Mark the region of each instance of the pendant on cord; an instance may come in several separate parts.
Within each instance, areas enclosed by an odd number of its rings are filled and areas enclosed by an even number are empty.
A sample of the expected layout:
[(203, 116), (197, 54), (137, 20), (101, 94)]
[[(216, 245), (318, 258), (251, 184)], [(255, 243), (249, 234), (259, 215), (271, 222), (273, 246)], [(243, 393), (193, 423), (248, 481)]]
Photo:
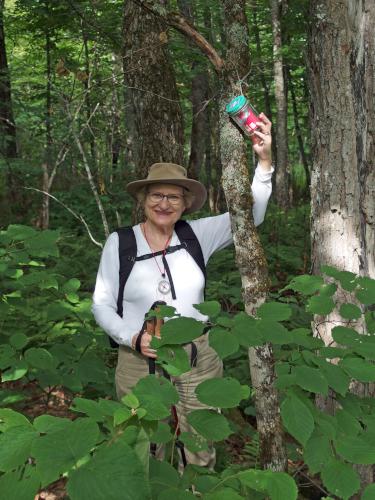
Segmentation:
[(165, 279), (161, 279), (158, 284), (158, 291), (164, 295), (166, 295), (170, 292), (171, 288), (170, 283)]

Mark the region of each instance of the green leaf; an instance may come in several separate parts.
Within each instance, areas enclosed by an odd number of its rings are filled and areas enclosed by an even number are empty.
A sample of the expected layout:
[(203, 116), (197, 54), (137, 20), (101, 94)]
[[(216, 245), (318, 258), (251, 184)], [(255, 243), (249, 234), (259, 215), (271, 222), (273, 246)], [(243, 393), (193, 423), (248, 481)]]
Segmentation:
[(285, 289), (291, 289), (298, 292), (302, 293), (305, 295), (311, 295), (318, 291), (324, 283), (324, 279), (320, 276), (310, 275), (302, 275), (296, 277), (292, 279), (291, 283)]
[(250, 470), (238, 473), (237, 478), (246, 486), (257, 491), (266, 492), (272, 500), (296, 500), (298, 493), (297, 487), (293, 478), (284, 472), (280, 472), (253, 470)]
[(347, 436), (356, 436), (361, 433), (362, 427), (358, 420), (348, 412), (342, 409), (336, 411), (335, 415), (338, 425), (338, 429), (340, 434), (344, 439)]
[(374, 500), (375, 496), (375, 484), (371, 484), (373, 485), (368, 485), (363, 492), (361, 499), (362, 500)]
[(245, 314), (240, 314), (234, 317), (234, 326), (232, 330), (233, 334), (237, 339), (240, 345), (247, 347), (254, 347), (263, 344), (263, 340), (262, 335), (258, 328), (257, 329), (258, 323), (254, 318), (249, 316)]
[(195, 304), (193, 305), (195, 309), (197, 309), (201, 314), (211, 317), (209, 318), (214, 318), (219, 315), (221, 311), (221, 307), (219, 302), (213, 300), (211, 301), (206, 301), (200, 304)]
[(80, 287), (81, 283), (80, 282), (77, 278), (71, 278), (63, 285), (62, 290), (65, 293), (73, 293), (77, 291)]
[[(243, 500), (244, 497), (240, 495), (234, 490), (231, 488), (224, 488), (222, 489), (217, 489), (212, 493), (206, 493), (204, 496), (204, 500)], [(202, 491), (200, 487), (198, 491)]]
[(114, 420), (114, 425), (117, 426), (128, 420), (133, 417), (133, 413), (128, 408), (122, 407), (124, 408), (120, 408), (115, 411), (113, 416)]
[(183, 317), (181, 318), (174, 318), (167, 321), (163, 326), (161, 330), (161, 345), (172, 344), (182, 344), (187, 343), (192, 341), (198, 337), (202, 334), (205, 327), (205, 324), (194, 319), (190, 318)]
[(375, 280), (368, 277), (361, 277), (357, 280), (362, 290), (356, 291), (356, 297), (362, 304), (369, 305), (375, 304)]
[[(191, 370), (190, 361), (189, 357), (187, 353), (183, 347), (179, 345), (165, 345), (158, 348), (158, 354), (157, 363), (160, 364), (167, 373), (172, 376), (179, 376)], [(152, 340), (151, 346), (157, 348), (160, 343), (157, 338), (154, 337)]]
[(361, 334), (352, 328), (340, 326), (335, 326), (332, 330), (332, 338), (339, 344), (351, 347), (357, 346), (361, 339)]
[(20, 500), (31, 500), (35, 498), (40, 487), (40, 480), (35, 471), (26, 469), (24, 473), (19, 471), (9, 472), (0, 477), (0, 496), (1, 500), (9, 500), (13, 499)]
[(263, 319), (270, 321), (281, 321), (288, 320), (291, 316), (292, 311), (289, 305), (284, 303), (274, 302), (269, 302), (261, 305), (257, 310), (257, 316)]
[(158, 422), (158, 426), (155, 432), (151, 435), (150, 440), (151, 442), (156, 443), (166, 443), (170, 441), (171, 441), (174, 436), (171, 431), (171, 429), (169, 425), (164, 422)]
[(360, 358), (349, 357), (340, 361), (339, 366), (343, 368), (351, 377), (362, 382), (375, 382), (375, 365)]
[(371, 465), (375, 463), (375, 439), (373, 435), (364, 433), (362, 436), (350, 436), (346, 435), (344, 439), (338, 439), (335, 442), (335, 446), (336, 450), (344, 459), (356, 464)]
[(159, 420), (168, 417), (170, 413), (170, 406), (176, 404), (178, 400), (178, 394), (175, 388), (167, 379), (150, 375), (139, 381), (133, 389), (133, 392), (138, 399), (141, 405), (147, 412), (145, 419), (150, 420)]
[(202, 410), (195, 410), (189, 413), (187, 417), (188, 423), (200, 434), (206, 439), (214, 441), (220, 441), (228, 437), (232, 432), (232, 431), (226, 418), (222, 415), (212, 410), (200, 409)]
[(39, 231), (32, 237), (24, 241), (25, 247), (32, 256), (41, 257), (58, 257), (59, 254), (56, 242), (59, 237), (59, 233), (57, 231), (47, 230)]
[(15, 362), (9, 369), (3, 372), (1, 376), (2, 382), (15, 381), (20, 379), (28, 372), (28, 368), (29, 368), (27, 364), (24, 360), (20, 360), (20, 361)]
[(29, 339), (25, 334), (21, 333), (17, 333), (13, 335), (12, 335), (9, 340), (10, 344), (16, 349), (21, 349), (26, 346), (29, 341)]
[(24, 356), (25, 360), (32, 366), (38, 368), (46, 370), (54, 370), (56, 365), (56, 361), (53, 357), (50, 352), (45, 349), (33, 347), (25, 351)]
[(298, 385), (304, 389), (311, 392), (326, 395), (328, 394), (328, 384), (326, 379), (319, 369), (313, 368), (306, 366), (297, 366), (292, 369), (292, 375), (295, 375)]
[(321, 477), (326, 488), (332, 493), (338, 497), (346, 500), (359, 490), (360, 486), (360, 482), (358, 474), (353, 469), (350, 465), (337, 461), (332, 461), (330, 464), (326, 465), (322, 472)]
[(345, 396), (349, 388), (350, 381), (350, 377), (345, 373), (341, 367), (334, 364), (321, 359), (320, 362), (320, 368), (329, 385), (333, 390), (342, 395)]
[(191, 492), (175, 488), (171, 488), (161, 492), (158, 497), (158, 500), (195, 500), (196, 496), (192, 493)]
[(232, 334), (221, 328), (216, 327), (210, 330), (209, 335), (209, 344), (217, 353), (220, 358), (223, 359), (237, 352), (239, 348), (239, 342), (237, 338)]
[(263, 341), (270, 342), (276, 344), (288, 344), (292, 342), (292, 336), (288, 330), (281, 324), (274, 321), (264, 320), (263, 319), (258, 321), (257, 327), (262, 336)]
[(66, 420), (65, 428), (61, 428), (57, 431), (53, 431), (44, 436), (41, 436), (33, 442), (32, 449), (32, 456), (36, 458), (37, 469), (42, 481), (42, 485), (44, 486), (59, 478), (59, 474), (69, 471), (83, 457), (87, 454), (96, 443), (99, 436), (99, 430), (97, 424), (88, 418), (80, 418), (74, 421)]
[(132, 393), (130, 393), (121, 398), (121, 400), (124, 404), (130, 408), (138, 408), (140, 404), (138, 398)]
[(316, 295), (309, 298), (306, 309), (309, 312), (320, 315), (327, 315), (335, 309), (335, 304), (331, 298), (329, 297), (318, 295)]
[(0, 435), (0, 470), (6, 472), (16, 468), (17, 467), (24, 464), (26, 460), (30, 457), (32, 444), (38, 435), (34, 429), (30, 426), (19, 426), (17, 427), (12, 427), (4, 433)]
[(342, 304), (340, 308), (340, 314), (343, 318), (350, 319), (358, 319), (361, 317), (362, 313), (359, 307), (354, 304), (348, 303), (344, 304)]
[(230, 408), (238, 406), (238, 405), (243, 398), (242, 387), (237, 379), (228, 377), (224, 378), (211, 378), (200, 383), (195, 390), (195, 392), (199, 401), (209, 406), (216, 408)]
[(50, 415), (42, 415), (35, 418), (33, 424), (35, 429), (39, 432), (44, 434), (61, 430), (66, 430), (66, 422), (67, 422), (66, 418), (58, 417)]
[(297, 440), (302, 444), (305, 445), (314, 430), (314, 419), (308, 407), (298, 398), (294, 394), (290, 393), (284, 400), (281, 405), (281, 414), (283, 422), (288, 432)]
[(103, 422), (106, 416), (102, 409), (100, 408), (99, 404), (95, 401), (83, 398), (77, 398), (79, 397), (73, 399), (73, 404), (71, 408), (72, 411), (83, 413), (85, 414), (97, 422)]
[(152, 492), (152, 498), (158, 498), (158, 495), (164, 490), (169, 487), (175, 487), (177, 488), (180, 482), (180, 477), (176, 469), (166, 461), (161, 461), (150, 458), (149, 469), (149, 480)]
[(8, 408), (3, 408), (5, 409), (0, 409), (0, 432), (4, 432), (13, 427), (23, 426), (23, 427), (27, 426), (32, 427), (32, 425), (26, 417), (22, 414), (13, 410)]
[(71, 471), (69, 475), (69, 481), (67, 487), (68, 494), (71, 500), (80, 500), (84, 499), (97, 500), (117, 500), (121, 498), (123, 500), (151, 500), (150, 492), (148, 480), (146, 482), (145, 472), (140, 461), (134, 451), (127, 444), (120, 442), (116, 442), (110, 446), (101, 446), (92, 459), (77, 469)]
[(304, 450), (303, 457), (311, 473), (315, 474), (323, 470), (326, 464), (330, 463), (333, 457), (333, 453), (331, 445), (329, 440), (327, 436), (315, 436), (313, 435), (307, 442)]
[(206, 440), (200, 435), (189, 432), (182, 432), (179, 437), (180, 441), (185, 445), (187, 449), (194, 453), (201, 451), (208, 450), (208, 444)]

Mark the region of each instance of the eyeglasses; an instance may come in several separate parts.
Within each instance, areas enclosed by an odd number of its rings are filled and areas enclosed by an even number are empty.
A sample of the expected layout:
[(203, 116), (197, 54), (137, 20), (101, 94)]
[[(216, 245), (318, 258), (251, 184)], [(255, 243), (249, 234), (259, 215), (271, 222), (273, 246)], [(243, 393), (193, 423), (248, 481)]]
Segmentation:
[(168, 202), (172, 205), (176, 205), (180, 204), (183, 199), (183, 195), (173, 194), (168, 194), (166, 195), (162, 193), (156, 192), (151, 192), (153, 193), (148, 193), (147, 195), (150, 201), (155, 204), (160, 203), (166, 198)]

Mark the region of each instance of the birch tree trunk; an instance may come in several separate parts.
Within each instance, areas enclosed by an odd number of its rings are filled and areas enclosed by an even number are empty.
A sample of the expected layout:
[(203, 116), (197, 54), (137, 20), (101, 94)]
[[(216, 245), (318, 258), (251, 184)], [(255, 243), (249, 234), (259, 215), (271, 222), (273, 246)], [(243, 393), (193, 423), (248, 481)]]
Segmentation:
[[(311, 28), (309, 36), (309, 73), (311, 93), (312, 145), (313, 158), (311, 188), (312, 210), (311, 224), (313, 269), (316, 274), (324, 263), (353, 273), (375, 277), (375, 172), (374, 168), (375, 96), (375, 3), (371, 0), (361, 0), (355, 3), (348, 0), (311, 0)], [(315, 317), (315, 332), (328, 344), (332, 341), (331, 328), (343, 321), (335, 310), (323, 322), (320, 317)], [(373, 479), (372, 467), (359, 467), (363, 484), (370, 484)], [(374, 395), (373, 388), (366, 384), (356, 384), (354, 390), (359, 396)], [(334, 399), (319, 400), (320, 406), (331, 412), (335, 411)], [(335, 298), (338, 303), (344, 300), (344, 291), (339, 288)]]
[(275, 94), (276, 106), (277, 110), (276, 115), (276, 134), (277, 158), (276, 181), (276, 200), (278, 205), (283, 208), (288, 208), (290, 195), (289, 194), (289, 183), (288, 148), (287, 119), (287, 107), (286, 88), (283, 69), (282, 45), (281, 24), (281, 9), (282, 5), (279, 0), (270, 0), (272, 21), (274, 68)]
[[(241, 79), (249, 73), (248, 27), (245, 11), (245, 0), (222, 0), (225, 23), (225, 30), (227, 43), (226, 64), (223, 75), (223, 83), (224, 91), (221, 97), (220, 135), (223, 176), (223, 187), (231, 218), (237, 265), (241, 275), (243, 298), (246, 312), (250, 315), (255, 315), (257, 309), (265, 300), (269, 285), (266, 259), (252, 217), (251, 189), (248, 173), (245, 142), (239, 131), (230, 122), (224, 108), (232, 97), (241, 93)], [(272, 386), (275, 377), (272, 350), (270, 344), (259, 347), (249, 349), (249, 360), (252, 385), (256, 392), (255, 399), (256, 413), (260, 444), (260, 460), (264, 468), (281, 471), (287, 469), (286, 455), (284, 450), (282, 429), (277, 390)]]

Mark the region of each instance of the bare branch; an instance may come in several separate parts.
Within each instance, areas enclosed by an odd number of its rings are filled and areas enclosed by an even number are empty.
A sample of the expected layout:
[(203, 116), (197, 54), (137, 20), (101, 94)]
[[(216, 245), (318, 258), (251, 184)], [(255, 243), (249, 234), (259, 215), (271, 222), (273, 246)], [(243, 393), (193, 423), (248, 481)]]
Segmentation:
[(88, 226), (88, 225), (82, 215), (78, 214), (69, 207), (54, 196), (47, 192), (36, 188), (30, 187), (26, 187), (25, 185), (24, 189), (31, 190), (42, 193), (46, 196), (50, 197), (62, 206), (68, 211), (78, 220), (84, 225), (92, 242), (101, 248), (103, 248), (103, 244), (95, 240)]
[(176, 12), (170, 12), (165, 15), (163, 15), (153, 9), (149, 2), (144, 0), (132, 0), (136, 3), (150, 12), (164, 21), (164, 22), (173, 27), (192, 41), (209, 59), (217, 72), (221, 72), (224, 66), (224, 60), (219, 55), (215, 49), (199, 32), (189, 21), (180, 14)]

